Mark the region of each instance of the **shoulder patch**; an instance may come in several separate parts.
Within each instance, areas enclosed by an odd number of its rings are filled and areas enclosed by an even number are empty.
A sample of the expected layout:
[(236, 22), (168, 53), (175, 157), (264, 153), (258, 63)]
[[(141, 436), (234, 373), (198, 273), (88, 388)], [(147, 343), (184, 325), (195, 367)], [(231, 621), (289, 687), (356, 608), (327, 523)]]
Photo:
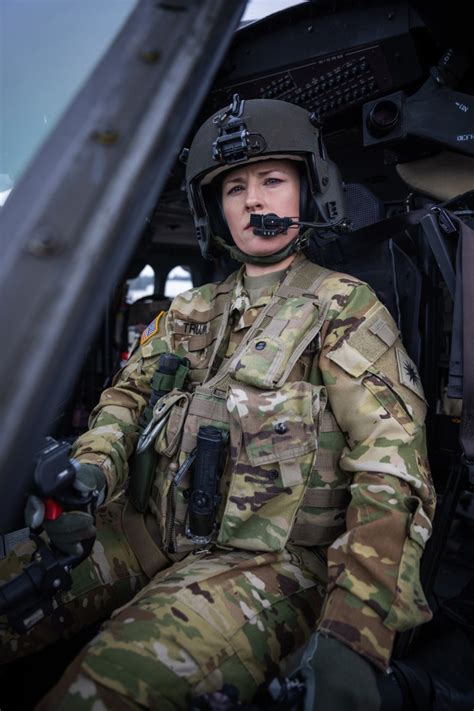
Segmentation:
[(166, 312), (165, 311), (161, 311), (145, 329), (142, 334), (140, 340), (140, 345), (143, 345), (151, 339), (158, 331), (160, 321), (163, 316)]
[(402, 384), (416, 394), (419, 398), (425, 399), (420, 377), (416, 365), (404, 350), (400, 348), (396, 348), (396, 353), (400, 383)]

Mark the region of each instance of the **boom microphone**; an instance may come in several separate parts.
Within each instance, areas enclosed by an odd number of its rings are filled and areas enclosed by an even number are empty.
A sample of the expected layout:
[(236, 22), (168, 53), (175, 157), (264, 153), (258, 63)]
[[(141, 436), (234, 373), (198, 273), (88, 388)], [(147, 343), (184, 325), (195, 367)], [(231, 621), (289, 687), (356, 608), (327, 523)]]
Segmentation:
[(289, 217), (280, 217), (273, 213), (270, 213), (265, 215), (259, 214), (250, 214), (250, 225), (253, 229), (253, 233), (258, 236), (267, 237), (273, 237), (286, 232), (289, 227), (300, 224)]
[(327, 229), (335, 226), (344, 224), (344, 220), (340, 220), (332, 223), (311, 222), (301, 221), (297, 219), (285, 216), (281, 217), (273, 213), (263, 214), (252, 213), (250, 216), (250, 227), (252, 227), (254, 235), (258, 236), (271, 238), (284, 233), (292, 226), (305, 227), (323, 228)]

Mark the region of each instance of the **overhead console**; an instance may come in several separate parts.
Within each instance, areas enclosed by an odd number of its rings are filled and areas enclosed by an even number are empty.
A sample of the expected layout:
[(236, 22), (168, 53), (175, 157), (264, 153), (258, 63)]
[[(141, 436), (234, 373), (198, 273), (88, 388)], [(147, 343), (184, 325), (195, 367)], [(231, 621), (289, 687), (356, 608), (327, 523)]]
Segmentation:
[[(398, 151), (396, 160), (403, 162), (445, 148), (474, 156), (474, 130), (472, 122), (474, 107), (472, 42), (466, 45), (464, 31), (454, 5), (450, 13), (436, 12), (421, 0), (389, 3), (375, 0), (358, 4), (347, 0), (320, 1), (301, 3), (238, 30), (197, 123), (230, 102), (236, 92), (244, 99), (261, 98), (281, 99), (301, 106), (314, 113), (324, 126), (325, 136), (337, 135), (340, 145), (345, 144), (341, 131), (362, 129), (362, 142), (365, 147), (389, 144)], [(413, 8), (420, 7), (420, 14)]]
[(323, 3), (304, 3), (244, 27), (238, 31), (206, 105), (206, 114), (211, 113), (229, 101), (235, 91), (245, 98), (274, 98), (289, 101), (317, 113), (323, 118), (345, 112), (379, 96), (392, 93), (398, 89), (416, 87), (426, 70), (417, 51), (414, 33), (423, 29), (423, 22), (408, 5), (384, 5), (362, 9), (348, 9), (329, 12)]

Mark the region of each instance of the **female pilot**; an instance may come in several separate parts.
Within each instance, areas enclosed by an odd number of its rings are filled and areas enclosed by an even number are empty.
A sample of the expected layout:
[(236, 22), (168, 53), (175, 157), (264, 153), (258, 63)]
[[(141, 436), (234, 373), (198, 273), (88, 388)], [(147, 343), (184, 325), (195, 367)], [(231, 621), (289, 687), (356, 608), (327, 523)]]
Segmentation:
[[(146, 330), (129, 361), (91, 414), (90, 429), (75, 442), (73, 455), (84, 472), (93, 472), (107, 492), (106, 504), (97, 514), (98, 537), (91, 557), (83, 565), (95, 587), (74, 588), (66, 608), (80, 619), (80, 607), (109, 613), (115, 581), (132, 580), (141, 591), (116, 612), (43, 701), (39, 708), (76, 709), (187, 708), (191, 697), (223, 689), (245, 703), (260, 685), (278, 674), (282, 662), (318, 632), (311, 664), (316, 674), (316, 709), (379, 708), (377, 677), (389, 667), (395, 633), (425, 622), (431, 615), (419, 581), (419, 560), (430, 533), (434, 504), (424, 439), (425, 402), (416, 369), (403, 347), (394, 321), (367, 284), (345, 274), (332, 272), (308, 260), (303, 253), (314, 230), (334, 228), (344, 217), (341, 185), (335, 166), (327, 159), (318, 129), (304, 109), (276, 100), (241, 100), (235, 96), (232, 104), (208, 119), (198, 131), (187, 156), (186, 185), (201, 251), (205, 257), (229, 256), (242, 266), (220, 283), (197, 287), (176, 297), (167, 314), (159, 314)], [(143, 514), (129, 501), (119, 522), (115, 497), (129, 480), (129, 461), (138, 438), (141, 414), (147, 405), (160, 361), (169, 352), (183, 359), (186, 377), (156, 404), (153, 416), (163, 424), (154, 443), (158, 463)], [(73, 512), (67, 512), (47, 531), (59, 548)], [(91, 533), (91, 519), (72, 533), (78, 542)], [(120, 604), (134, 593), (130, 584)], [(212, 457), (213, 440), (220, 454)]]

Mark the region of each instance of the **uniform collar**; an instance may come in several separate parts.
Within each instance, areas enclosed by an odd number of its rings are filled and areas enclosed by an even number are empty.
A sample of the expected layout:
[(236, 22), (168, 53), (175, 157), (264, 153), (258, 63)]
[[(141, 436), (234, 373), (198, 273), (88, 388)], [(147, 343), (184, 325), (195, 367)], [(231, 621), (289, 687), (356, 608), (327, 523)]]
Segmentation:
[(275, 284), (273, 289), (268, 294), (261, 296), (252, 306), (248, 294), (244, 284), (244, 278), (245, 264), (240, 268), (236, 274), (236, 282), (231, 296), (230, 317), (234, 322), (233, 330), (237, 331), (243, 328), (248, 328), (254, 321), (258, 314), (271, 300), (279, 284), (285, 277), (287, 273), (303, 260), (307, 259), (303, 254), (299, 253), (282, 276), (281, 280)]

